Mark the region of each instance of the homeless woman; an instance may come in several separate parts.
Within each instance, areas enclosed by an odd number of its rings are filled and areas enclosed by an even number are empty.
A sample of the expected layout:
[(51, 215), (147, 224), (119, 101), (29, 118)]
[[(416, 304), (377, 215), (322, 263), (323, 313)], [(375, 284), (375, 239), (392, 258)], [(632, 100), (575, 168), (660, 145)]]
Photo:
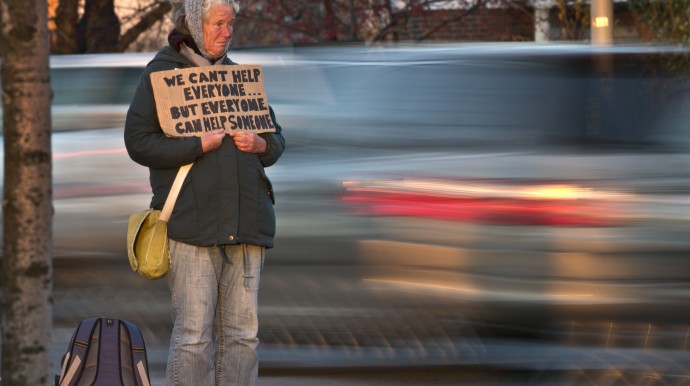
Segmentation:
[(275, 133), (234, 132), (228, 135), (221, 129), (204, 133), (201, 137), (168, 138), (163, 132), (158, 121), (150, 77), (151, 72), (201, 66), (234, 64), (227, 55), (239, 6), (235, 0), (171, 0), (174, 29), (168, 37), (169, 45), (161, 49), (146, 68), (128, 111), (124, 134), (127, 151), (134, 161), (149, 168), (153, 197), (150, 207), (161, 210), (180, 166), (193, 163), (176, 203), (168, 224), (170, 267), (167, 279), (171, 293), (173, 326), (166, 374), (168, 385), (206, 386), (221, 385), (255, 385), (258, 376), (257, 337), (258, 328), (257, 313), (258, 290), (265, 249), (273, 247), (275, 223), (273, 190), (263, 169), (276, 163), (285, 149), (284, 139), (271, 108), (270, 113), (276, 129)]

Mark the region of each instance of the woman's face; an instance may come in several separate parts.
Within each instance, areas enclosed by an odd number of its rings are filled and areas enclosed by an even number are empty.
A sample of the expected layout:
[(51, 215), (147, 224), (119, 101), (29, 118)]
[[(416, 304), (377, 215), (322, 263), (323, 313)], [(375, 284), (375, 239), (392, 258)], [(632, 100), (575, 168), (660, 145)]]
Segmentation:
[(209, 10), (208, 15), (203, 24), (202, 29), (205, 50), (214, 57), (219, 57), (225, 53), (226, 47), (233, 34), (233, 26), (235, 18), (233, 6), (227, 5), (223, 5), (213, 4)]

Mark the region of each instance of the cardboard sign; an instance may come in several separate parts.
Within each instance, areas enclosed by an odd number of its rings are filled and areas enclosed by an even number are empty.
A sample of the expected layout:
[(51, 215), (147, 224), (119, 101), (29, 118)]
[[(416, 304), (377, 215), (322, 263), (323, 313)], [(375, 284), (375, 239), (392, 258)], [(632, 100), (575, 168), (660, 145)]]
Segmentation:
[(259, 133), (277, 131), (270, 116), (268, 103), (264, 89), (262, 67), (258, 65), (222, 65), (220, 66), (207, 66), (156, 72), (151, 74), (151, 78), (159, 121), (165, 134), (172, 137), (200, 136), (205, 132), (217, 129), (223, 129), (228, 133), (238, 130), (252, 131)]

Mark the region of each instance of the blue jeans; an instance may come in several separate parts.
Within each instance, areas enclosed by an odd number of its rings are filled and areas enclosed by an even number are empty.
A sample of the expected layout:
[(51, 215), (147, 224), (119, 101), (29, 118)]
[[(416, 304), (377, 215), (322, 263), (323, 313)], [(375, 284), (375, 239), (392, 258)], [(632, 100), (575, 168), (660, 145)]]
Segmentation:
[(258, 343), (258, 321), (257, 314), (260, 273), (263, 266), (265, 248), (251, 245), (234, 245), (222, 247), (199, 247), (170, 240), (170, 252), (171, 262), (168, 274), (168, 284), (171, 291), (173, 327), (166, 375), (168, 385), (204, 386), (237, 385), (247, 386), (256, 384), (258, 373), (258, 358), (256, 350)]

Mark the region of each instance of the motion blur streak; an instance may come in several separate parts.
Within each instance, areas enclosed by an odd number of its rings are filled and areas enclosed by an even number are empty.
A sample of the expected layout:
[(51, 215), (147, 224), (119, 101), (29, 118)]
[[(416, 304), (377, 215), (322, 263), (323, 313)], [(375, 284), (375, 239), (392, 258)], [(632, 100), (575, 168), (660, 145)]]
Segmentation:
[(146, 184), (129, 184), (125, 185), (95, 186), (88, 186), (90, 185), (67, 188), (61, 188), (59, 187), (54, 189), (54, 198), (65, 198), (88, 197), (108, 196), (132, 194), (136, 193), (145, 194), (150, 192), (150, 185)]
[(358, 213), (379, 216), (406, 216), (513, 224), (535, 224), (569, 226), (581, 225), (610, 226), (617, 223), (613, 202), (627, 196), (609, 192), (600, 192), (574, 185), (556, 184), (514, 186), (485, 183), (446, 182), (414, 180), (388, 181), (377, 180), (368, 182), (347, 181), (343, 183), (349, 193), (342, 200), (357, 205)]
[(126, 154), (126, 148), (121, 148), (119, 149), (110, 149), (96, 150), (80, 151), (68, 153), (54, 153), (52, 158), (57, 159), (70, 158), (88, 156), (94, 156), (116, 154)]
[[(611, 192), (594, 191), (590, 189), (566, 184), (549, 184), (530, 187), (517, 187), (502, 186), (486, 182), (480, 183), (452, 183), (429, 180), (416, 180), (405, 179), (401, 180), (387, 180), (367, 181), (365, 185), (371, 189), (376, 188), (382, 192), (389, 192), (402, 190), (423, 192), (430, 195), (465, 195), (489, 197), (501, 197), (510, 196), (518, 198), (553, 199), (573, 199), (598, 198), (602, 197), (615, 199), (625, 197), (625, 195)], [(344, 181), (343, 185), (350, 191), (360, 191), (365, 189), (357, 187), (363, 183), (355, 181)]]
[(364, 284), (380, 284), (393, 285), (406, 288), (406, 289), (419, 290), (431, 290), (452, 293), (459, 292), (476, 294), (478, 291), (472, 288), (452, 286), (446, 286), (432, 283), (416, 282), (410, 282), (401, 280), (387, 279), (364, 279)]

